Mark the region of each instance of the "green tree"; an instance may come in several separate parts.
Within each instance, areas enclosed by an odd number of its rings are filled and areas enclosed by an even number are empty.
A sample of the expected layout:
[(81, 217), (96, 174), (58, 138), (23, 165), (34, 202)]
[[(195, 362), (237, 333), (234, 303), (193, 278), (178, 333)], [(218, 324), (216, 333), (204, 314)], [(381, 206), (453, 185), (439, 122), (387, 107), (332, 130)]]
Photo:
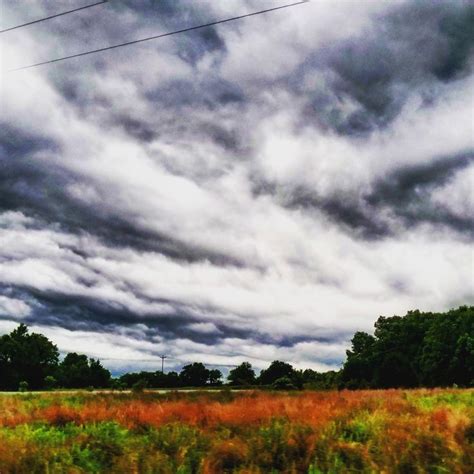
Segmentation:
[(68, 388), (83, 388), (89, 386), (89, 362), (87, 356), (73, 352), (66, 355), (59, 368), (59, 379), (61, 386)]
[(229, 371), (228, 379), (231, 385), (251, 385), (255, 384), (256, 380), (256, 375), (254, 370), (249, 362), (244, 362)]
[(288, 363), (276, 360), (278, 361), (273, 361), (267, 369), (262, 370), (259, 376), (259, 383), (263, 385), (269, 385), (273, 384), (276, 380), (284, 377), (288, 377), (292, 381), (295, 375), (295, 371), (292, 365)]
[(180, 381), (179, 375), (176, 371), (171, 371), (166, 374), (166, 383), (165, 387), (172, 388), (179, 387), (181, 382)]
[(196, 362), (191, 364), (185, 365), (182, 369), (179, 376), (183, 386), (191, 386), (195, 387), (204, 386), (207, 384), (209, 377), (209, 370), (201, 363)]
[(109, 371), (102, 366), (99, 360), (90, 359), (85, 355), (73, 352), (67, 354), (61, 363), (58, 370), (58, 378), (61, 386), (68, 388), (83, 388), (91, 386), (97, 388), (107, 387), (110, 383), (111, 375)]
[(454, 354), (450, 364), (450, 374), (455, 383), (461, 386), (469, 386), (474, 384), (474, 331), (472, 335), (462, 334), (457, 340)]
[(97, 359), (92, 359), (92, 357), (89, 361), (89, 384), (94, 387), (99, 388), (105, 388), (109, 386), (111, 379), (111, 375), (110, 371), (102, 366), (101, 362)]
[(342, 379), (345, 386), (352, 388), (362, 388), (369, 387), (373, 381), (374, 365), (373, 367), (375, 337), (364, 332), (356, 332), (351, 341), (351, 349), (345, 352), (347, 357), (342, 374)]
[(0, 337), (0, 368), (2, 376), (0, 379), (0, 389), (16, 390), (18, 388), (20, 381), (26, 381), (31, 390), (42, 389), (44, 386), (45, 377), (54, 373), (57, 367), (59, 354), (57, 347), (44, 335), (35, 333), (29, 333), (28, 326), (21, 324), (9, 334)]
[(222, 383), (222, 378), (223, 376), (221, 371), (217, 369), (212, 369), (208, 371), (208, 381), (210, 385), (221, 385)]
[(417, 310), (408, 312), (405, 316), (381, 317), (376, 321), (374, 335), (358, 332), (353, 337), (351, 350), (347, 351), (347, 358), (341, 374), (341, 385), (349, 388), (372, 387), (382, 387), (448, 386), (455, 384), (468, 387), (474, 383), (474, 307), (463, 306), (444, 313), (423, 313)]
[(316, 390), (320, 390), (337, 389), (339, 381), (340, 373), (335, 371), (319, 372), (315, 371), (311, 369), (305, 369), (302, 373), (302, 377), (304, 386), (311, 389)]

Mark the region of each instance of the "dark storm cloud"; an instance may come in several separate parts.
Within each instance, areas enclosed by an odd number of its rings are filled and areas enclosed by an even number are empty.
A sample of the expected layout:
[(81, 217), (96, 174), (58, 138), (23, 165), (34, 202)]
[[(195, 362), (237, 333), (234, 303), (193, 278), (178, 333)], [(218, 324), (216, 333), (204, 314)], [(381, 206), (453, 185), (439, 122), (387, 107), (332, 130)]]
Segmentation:
[[(402, 166), (376, 181), (368, 192), (359, 197), (349, 193), (330, 196), (320, 196), (304, 186), (288, 187), (270, 183), (254, 182), (253, 190), (256, 196), (264, 195), (272, 196), (285, 207), (309, 211), (315, 209), (324, 213), (332, 220), (362, 238), (371, 240), (399, 234), (412, 226), (428, 223), (450, 229), (470, 238), (474, 238), (474, 218), (459, 216), (431, 201), (431, 192), (445, 184), (459, 171), (464, 169), (474, 162), (474, 152), (468, 152), (454, 156), (442, 157), (426, 163)], [(399, 219), (395, 228), (392, 220), (387, 220), (387, 215), (391, 218), (395, 217)]]
[[(197, 25), (211, 21), (209, 14), (205, 9), (196, 4), (179, 0), (166, 0), (158, 2), (151, 0), (143, 1), (131, 1), (119, 2), (111, 7), (120, 13), (127, 10), (135, 13), (137, 19), (143, 24), (151, 25), (156, 27), (157, 22), (162, 26), (172, 29), (179, 29)], [(193, 63), (207, 51), (213, 51), (225, 49), (225, 43), (213, 26), (202, 30), (198, 30), (187, 35), (177, 38), (180, 52), (186, 60), (190, 60)]]
[[(195, 334), (186, 329), (186, 325), (196, 321), (176, 304), (176, 310), (165, 314), (148, 314), (141, 317), (123, 306), (82, 295), (73, 295), (50, 291), (39, 291), (34, 288), (20, 287), (11, 288), (4, 286), (0, 288), (0, 293), (11, 297), (20, 298), (31, 305), (32, 313), (21, 320), (30, 324), (40, 324), (48, 326), (55, 326), (60, 325), (65, 328), (72, 330), (76, 329), (99, 332), (108, 332), (120, 327), (132, 327), (139, 323), (146, 328), (146, 334), (150, 339), (154, 336), (158, 335), (162, 337), (172, 339), (186, 335)], [(206, 339), (206, 335), (196, 334), (198, 340)], [(159, 303), (169, 303), (173, 307), (173, 302), (160, 300)]]
[(283, 206), (290, 209), (296, 209), (303, 210), (307, 212), (314, 210), (320, 211), (327, 215), (331, 220), (357, 234), (360, 238), (369, 239), (380, 238), (390, 234), (390, 229), (388, 224), (377, 218), (376, 213), (367, 211), (364, 207), (358, 204), (352, 195), (342, 196), (342, 195), (331, 197), (317, 195), (313, 191), (302, 186), (291, 187), (278, 185), (269, 183), (256, 182), (253, 187), (253, 191), (256, 196), (272, 196)]
[(238, 136), (236, 130), (227, 130), (217, 123), (207, 124), (203, 118), (193, 118), (194, 111), (213, 113), (224, 107), (234, 108), (237, 113), (242, 113), (248, 105), (246, 96), (239, 84), (218, 78), (179, 78), (163, 81), (157, 80), (156, 86), (137, 90), (136, 100), (143, 103), (152, 110), (153, 114), (144, 114), (140, 107), (126, 107), (116, 110), (116, 97), (108, 93), (107, 89), (91, 91), (85, 84), (89, 77), (80, 75), (76, 76), (54, 78), (58, 92), (83, 115), (87, 116), (90, 110), (94, 110), (94, 116), (90, 119), (107, 126), (121, 130), (142, 143), (149, 143), (160, 138), (169, 138), (170, 128), (178, 129), (179, 133), (172, 137), (179, 141), (198, 136), (201, 141), (212, 141), (218, 145), (231, 149), (241, 149), (237, 142), (243, 142), (246, 137)]
[(42, 222), (45, 227), (56, 225), (66, 232), (92, 234), (111, 245), (121, 248), (128, 247), (141, 251), (155, 251), (174, 259), (187, 262), (208, 261), (216, 265), (231, 265), (240, 266), (241, 262), (229, 256), (187, 244), (162, 233), (141, 228), (126, 215), (120, 215), (75, 199), (67, 191), (68, 185), (81, 182), (81, 178), (62, 168), (43, 163), (38, 154), (58, 154), (61, 148), (54, 141), (43, 136), (28, 134), (24, 131), (13, 129), (4, 123), (0, 133), (0, 211), (20, 211), (29, 216), (39, 219), (35, 226)]
[(452, 177), (454, 173), (474, 162), (474, 151), (456, 156), (444, 157), (425, 163), (401, 167), (376, 184), (373, 191), (366, 198), (367, 202), (377, 205), (382, 203), (390, 205), (391, 204), (402, 205), (414, 198), (413, 194), (417, 192), (439, 186), (445, 183)]
[(116, 118), (116, 123), (120, 126), (130, 135), (134, 138), (144, 143), (150, 142), (159, 137), (159, 131), (154, 129), (151, 125), (137, 118), (130, 116), (123, 115)]
[[(395, 5), (372, 23), (370, 29), (361, 36), (333, 44), (310, 55), (301, 70), (300, 80), (294, 84), (309, 100), (303, 109), (306, 119), (335, 130), (344, 135), (364, 134), (388, 126), (397, 116), (412, 93), (417, 90), (423, 97), (426, 104), (430, 105), (438, 96), (437, 88), (448, 82), (467, 75), (472, 70), (474, 39), (474, 5), (469, 2), (411, 2), (401, 6)], [(320, 90), (301, 89), (301, 77), (319, 70), (326, 75), (325, 89)], [(347, 101), (351, 101), (351, 110), (346, 111)]]
[(238, 84), (234, 84), (230, 82), (219, 79), (207, 79), (204, 81), (194, 80), (176, 80), (167, 83), (154, 89), (149, 90), (144, 93), (144, 97), (152, 104), (158, 107), (172, 108), (178, 115), (186, 107), (192, 106), (212, 110), (227, 104), (243, 105), (245, 100), (244, 95)]
[[(168, 122), (179, 121), (179, 114), (188, 113), (184, 108), (190, 107), (212, 110), (226, 104), (242, 104), (245, 96), (238, 84), (213, 77), (180, 79), (175, 77), (165, 82), (160, 81), (160, 71), (157, 71), (157, 87), (137, 89), (138, 98), (154, 109), (154, 114), (145, 116), (129, 107), (124, 110), (117, 110), (115, 97), (96, 87), (91, 87), (91, 76), (104, 74), (107, 68), (127, 61), (133, 50), (113, 50), (110, 55), (100, 54), (92, 56), (86, 62), (73, 60), (66, 67), (75, 73), (62, 74), (63, 65), (56, 65), (46, 71), (50, 80), (65, 99), (90, 120), (94, 120), (106, 126), (120, 127), (133, 138), (143, 142), (149, 142), (169, 132)], [(92, 49), (137, 38), (207, 22), (213, 20), (212, 14), (201, 5), (177, 1), (151, 2), (147, 1), (129, 2), (111, 2), (76, 15), (68, 15), (60, 21), (53, 21), (48, 28), (38, 28), (35, 34), (48, 40), (53, 36), (60, 37), (64, 55), (79, 52), (77, 44), (82, 45), (81, 50)], [(225, 53), (225, 41), (213, 26), (204, 29), (190, 32), (162, 42), (146, 43), (150, 51), (147, 61), (153, 59), (153, 51), (166, 51), (193, 67), (206, 54), (212, 55), (214, 62)], [(235, 144), (235, 138), (230, 140), (221, 134), (210, 133), (208, 137), (219, 145)], [(45, 5), (45, 14), (61, 8)], [(95, 111), (91, 117), (90, 110)], [(127, 34), (124, 38), (124, 29)]]
[[(40, 291), (30, 287), (11, 287), (0, 284), (0, 294), (27, 302), (32, 310), (30, 314), (21, 318), (22, 322), (32, 325), (40, 324), (44, 326), (60, 326), (65, 329), (87, 331), (98, 333), (115, 333), (120, 329), (131, 330), (139, 323), (141, 328), (139, 337), (151, 342), (158, 337), (166, 340), (185, 339), (196, 343), (212, 345), (226, 338), (251, 339), (260, 344), (277, 344), (282, 347), (291, 347), (301, 342), (316, 341), (324, 343), (334, 341), (335, 335), (331, 337), (322, 337), (302, 335), (275, 338), (268, 334), (255, 333), (252, 329), (232, 326), (224, 323), (214, 324), (215, 331), (204, 332), (200, 330), (195, 316), (190, 313), (186, 307), (179, 302), (160, 299), (147, 300), (149, 304), (158, 303), (168, 304), (172, 309), (166, 313), (147, 314), (140, 317), (134, 312), (122, 306), (103, 301), (83, 295), (66, 295), (60, 292), (46, 291)], [(349, 334), (342, 332), (336, 336), (340, 339), (346, 339)], [(203, 308), (208, 314), (212, 314), (213, 308)]]
[(455, 173), (467, 167), (474, 162), (474, 151), (456, 156), (440, 158), (424, 164), (402, 167), (396, 170), (384, 179), (375, 184), (373, 190), (363, 199), (370, 205), (376, 208), (387, 207), (396, 215), (402, 218), (407, 227), (427, 222), (452, 229), (474, 239), (474, 217), (458, 217), (448, 210), (442, 208), (430, 201), (430, 192), (448, 182)]
[(41, 135), (39, 132), (25, 131), (3, 122), (0, 129), (0, 157), (5, 160), (9, 156), (12, 160), (23, 157), (27, 155), (44, 150), (58, 151), (58, 146), (53, 140)]

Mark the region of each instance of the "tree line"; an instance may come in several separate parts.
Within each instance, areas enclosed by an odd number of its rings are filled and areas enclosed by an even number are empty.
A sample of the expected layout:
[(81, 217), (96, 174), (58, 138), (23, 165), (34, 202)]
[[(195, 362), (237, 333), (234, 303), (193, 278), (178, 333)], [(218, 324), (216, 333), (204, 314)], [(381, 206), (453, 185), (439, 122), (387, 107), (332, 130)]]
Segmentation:
[(362, 332), (356, 332), (352, 339), (351, 349), (347, 351), (347, 358), (340, 375), (340, 386), (351, 388), (431, 387), (456, 385), (466, 387), (474, 387), (474, 306), (462, 306), (444, 313), (421, 312), (417, 310), (408, 312), (405, 316), (379, 317), (375, 324), (375, 330), (373, 335)]
[(30, 332), (25, 324), (21, 324), (10, 333), (0, 337), (0, 390), (6, 390), (29, 389), (33, 390), (52, 389), (57, 387), (70, 388), (101, 387), (109, 386), (111, 378), (110, 372), (104, 368), (98, 359), (89, 358), (85, 355), (74, 353), (69, 353), (59, 362), (59, 352), (56, 346), (44, 335)]
[[(286, 362), (276, 360), (257, 375), (250, 362), (244, 362), (228, 372), (227, 383), (232, 386), (249, 387), (257, 386), (278, 389), (313, 389), (427, 387), (456, 385), (466, 387), (474, 387), (474, 307), (462, 306), (457, 309), (442, 313), (411, 311), (404, 316), (379, 317), (375, 324), (375, 333), (356, 332), (351, 341), (351, 347), (346, 353), (346, 360), (339, 371), (318, 372), (311, 369), (299, 370)], [(117, 378), (112, 378), (110, 371), (103, 367), (100, 361), (78, 353), (69, 353), (60, 361), (58, 348), (42, 334), (30, 333), (26, 325), (21, 324), (10, 333), (0, 337), (0, 390), (36, 390), (60, 388), (110, 388), (119, 389), (168, 388), (216, 386), (223, 385), (223, 373), (217, 369), (208, 369), (204, 364), (197, 362), (185, 365), (180, 372), (147, 372), (127, 373)]]

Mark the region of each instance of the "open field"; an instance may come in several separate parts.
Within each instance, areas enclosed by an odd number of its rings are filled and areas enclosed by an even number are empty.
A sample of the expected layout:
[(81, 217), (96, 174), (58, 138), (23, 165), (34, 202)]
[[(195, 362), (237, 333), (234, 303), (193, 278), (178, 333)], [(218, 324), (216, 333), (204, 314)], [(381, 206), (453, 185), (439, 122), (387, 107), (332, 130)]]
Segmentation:
[(231, 472), (246, 473), (339, 473), (354, 472), (381, 473), (470, 473), (474, 471), (474, 390), (427, 390), (346, 391), (338, 392), (236, 392), (148, 393), (142, 394), (120, 393), (40, 393), (0, 396), (0, 473), (6, 473), (209, 473)]

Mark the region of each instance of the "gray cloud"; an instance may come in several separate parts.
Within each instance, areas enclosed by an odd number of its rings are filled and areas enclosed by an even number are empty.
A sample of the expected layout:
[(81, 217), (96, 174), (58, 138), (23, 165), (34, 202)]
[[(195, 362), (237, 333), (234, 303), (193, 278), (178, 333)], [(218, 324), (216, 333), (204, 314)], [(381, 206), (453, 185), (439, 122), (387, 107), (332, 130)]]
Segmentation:
[[(470, 2), (411, 2), (401, 6), (394, 6), (374, 20), (370, 27), (359, 36), (329, 45), (324, 51), (318, 50), (308, 57), (301, 70), (296, 86), (305, 97), (310, 99), (304, 107), (305, 116), (342, 134), (363, 134), (388, 125), (397, 117), (406, 102), (415, 91), (422, 95), (425, 103), (430, 104), (438, 99), (444, 84), (466, 76), (472, 72), (474, 8)], [(325, 89), (317, 87), (312, 90), (304, 86), (305, 80), (318, 70), (323, 71), (325, 78)]]
[(341, 195), (326, 197), (312, 194), (311, 190), (300, 187), (292, 189), (278, 189), (271, 185), (258, 184), (255, 188), (255, 194), (277, 194), (283, 205), (293, 208), (306, 210), (314, 208), (322, 211), (332, 220), (344, 226), (359, 237), (368, 239), (381, 238), (400, 233), (410, 227), (429, 223), (445, 227), (457, 232), (462, 236), (473, 239), (474, 219), (470, 216), (460, 216), (451, 210), (440, 206), (438, 202), (432, 202), (431, 191), (448, 182), (457, 171), (465, 169), (474, 162), (474, 155), (470, 153), (463, 153), (456, 156), (439, 158), (423, 164), (409, 165), (397, 168), (393, 172), (374, 182), (372, 187), (358, 199), (352, 195)]
[(430, 190), (441, 186), (450, 180), (457, 171), (464, 169), (474, 162), (474, 153), (467, 153), (452, 157), (436, 159), (428, 163), (398, 169), (383, 181), (379, 182), (365, 199), (372, 206), (392, 206), (394, 213), (405, 221), (405, 225), (409, 226), (427, 222), (444, 225), (472, 238), (474, 230), (474, 220), (472, 216), (462, 217), (458, 216), (446, 209), (441, 208), (430, 200)]

